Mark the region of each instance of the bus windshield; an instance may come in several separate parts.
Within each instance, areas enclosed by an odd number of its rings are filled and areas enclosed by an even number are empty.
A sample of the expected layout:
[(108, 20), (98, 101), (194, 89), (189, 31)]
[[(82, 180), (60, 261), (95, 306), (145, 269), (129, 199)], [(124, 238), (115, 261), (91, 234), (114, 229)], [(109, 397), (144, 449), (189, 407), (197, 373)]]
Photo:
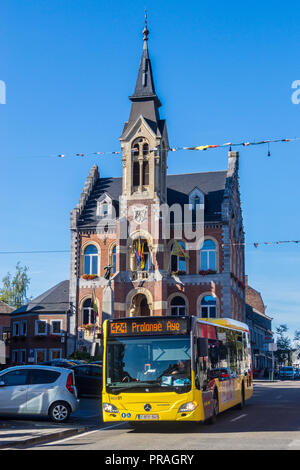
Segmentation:
[(191, 387), (191, 361), (190, 336), (182, 336), (180, 337), (159, 337), (115, 338), (107, 340), (107, 358), (106, 385), (108, 392), (112, 393), (129, 392), (140, 392), (144, 391), (155, 392), (173, 391), (177, 393), (187, 392)]

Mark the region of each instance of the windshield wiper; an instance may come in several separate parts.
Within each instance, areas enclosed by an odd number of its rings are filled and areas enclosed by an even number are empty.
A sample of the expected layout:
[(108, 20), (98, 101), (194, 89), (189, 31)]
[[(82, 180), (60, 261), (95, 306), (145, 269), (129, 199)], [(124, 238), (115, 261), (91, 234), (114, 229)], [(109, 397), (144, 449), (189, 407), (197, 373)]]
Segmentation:
[(112, 385), (107, 385), (107, 389), (112, 393), (120, 393), (121, 391), (126, 393), (127, 390), (139, 389), (146, 388), (150, 388), (154, 387), (161, 386), (161, 382), (134, 382), (136, 383), (132, 383), (129, 385), (120, 385), (116, 386)]

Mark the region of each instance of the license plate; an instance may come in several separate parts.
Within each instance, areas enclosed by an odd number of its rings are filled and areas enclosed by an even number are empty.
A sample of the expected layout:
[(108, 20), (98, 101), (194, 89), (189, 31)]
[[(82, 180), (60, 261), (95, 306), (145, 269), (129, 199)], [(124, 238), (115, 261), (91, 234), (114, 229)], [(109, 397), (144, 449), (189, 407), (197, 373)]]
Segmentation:
[(159, 416), (157, 415), (138, 415), (138, 419), (141, 420), (158, 420), (159, 418)]

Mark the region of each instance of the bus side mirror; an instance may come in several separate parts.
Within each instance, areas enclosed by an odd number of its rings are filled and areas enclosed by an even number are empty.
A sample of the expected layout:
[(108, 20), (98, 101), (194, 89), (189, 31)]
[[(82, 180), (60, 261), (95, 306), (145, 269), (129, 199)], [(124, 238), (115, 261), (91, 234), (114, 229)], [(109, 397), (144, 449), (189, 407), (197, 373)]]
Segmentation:
[(197, 338), (197, 356), (200, 357), (204, 357), (208, 356), (208, 339), (206, 338)]

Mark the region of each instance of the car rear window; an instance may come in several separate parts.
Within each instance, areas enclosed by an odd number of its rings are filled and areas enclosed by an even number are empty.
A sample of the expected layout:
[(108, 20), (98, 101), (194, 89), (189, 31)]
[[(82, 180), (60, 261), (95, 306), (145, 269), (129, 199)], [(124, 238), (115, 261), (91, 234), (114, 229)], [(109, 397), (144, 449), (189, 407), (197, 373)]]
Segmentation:
[(37, 369), (39, 370), (31, 370), (31, 374), (30, 383), (33, 384), (46, 384), (55, 382), (59, 377), (61, 375), (60, 372), (47, 370)]

